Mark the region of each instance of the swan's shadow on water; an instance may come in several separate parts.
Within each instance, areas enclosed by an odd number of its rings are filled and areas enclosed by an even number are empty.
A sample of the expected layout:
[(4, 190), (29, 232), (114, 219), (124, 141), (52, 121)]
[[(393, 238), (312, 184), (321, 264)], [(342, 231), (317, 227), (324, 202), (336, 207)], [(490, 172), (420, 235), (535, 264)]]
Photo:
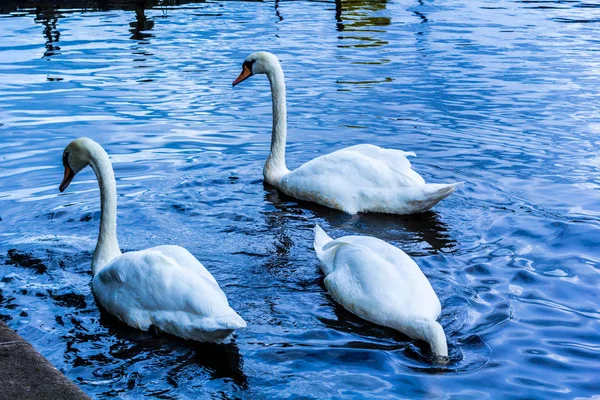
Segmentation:
[[(225, 343), (213, 343), (185, 340), (168, 334), (145, 332), (132, 328), (120, 321), (98, 305), (100, 313), (100, 325), (108, 330), (110, 335), (123, 342), (122, 346), (111, 345), (111, 354), (119, 359), (132, 360), (139, 359), (142, 354), (152, 357), (163, 355), (170, 358), (169, 363), (172, 367), (167, 374), (172, 382), (177, 382), (179, 376), (187, 370), (194, 370), (198, 367), (208, 372), (212, 379), (230, 379), (239, 387), (243, 389), (247, 388), (248, 382), (247, 377), (243, 370), (243, 359), (235, 342)], [(172, 351), (190, 350), (173, 358)]]
[(347, 231), (350, 234), (357, 234), (374, 236), (386, 240), (414, 243), (421, 242), (426, 242), (433, 251), (452, 252), (458, 243), (450, 236), (448, 227), (436, 212), (432, 211), (409, 215), (400, 215), (373, 213), (363, 213), (352, 215), (313, 203), (299, 200), (281, 193), (275, 187), (263, 182), (266, 201), (278, 209), (280, 213), (271, 213), (282, 226), (286, 223), (285, 219), (309, 219), (304, 211), (309, 211), (312, 216), (326, 221), (330, 226)]

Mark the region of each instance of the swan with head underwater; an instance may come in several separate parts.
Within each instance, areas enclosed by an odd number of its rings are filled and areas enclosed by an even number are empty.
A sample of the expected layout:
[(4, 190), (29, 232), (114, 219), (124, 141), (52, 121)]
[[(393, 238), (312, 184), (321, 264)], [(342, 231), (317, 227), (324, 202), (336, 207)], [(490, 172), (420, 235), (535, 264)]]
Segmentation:
[(285, 194), (301, 200), (313, 202), (352, 214), (360, 212), (374, 212), (396, 214), (411, 214), (426, 211), (453, 192), (460, 183), (442, 184), (427, 184), (421, 176), (413, 170), (407, 156), (414, 156), (414, 152), (407, 152), (365, 144), (348, 147), (314, 159), (291, 171), (285, 165), (285, 149), (287, 132), (286, 91), (283, 71), (276, 56), (267, 52), (256, 52), (249, 55), (244, 61), (241, 73), (233, 83), (233, 87), (255, 74), (266, 74), (270, 82), (273, 108), (273, 123), (270, 153), (264, 167), (263, 173), (265, 181)]
[(324, 284), (331, 296), (348, 311), (368, 321), (397, 330), (414, 339), (422, 340), (428, 343), (437, 363), (444, 364), (448, 362), (448, 348), (447, 341), (443, 328), (437, 321), (441, 313), (441, 304), (430, 283), (416, 263), (402, 250), (382, 240), (367, 236), (346, 236), (333, 240), (317, 225), (315, 229), (314, 248), (325, 276)]
[(89, 164), (93, 170), (100, 186), (101, 214), (99, 236), (92, 260), (92, 292), (104, 309), (131, 327), (146, 331), (153, 327), (163, 332), (190, 340), (217, 342), (225, 340), (237, 329), (246, 327), (246, 323), (229, 305), (226, 296), (208, 270), (188, 251), (182, 247), (171, 245), (158, 246), (145, 250), (121, 253), (117, 240), (116, 231), (117, 203), (116, 184), (112, 166), (107, 153), (99, 144), (89, 138), (80, 138), (71, 142), (63, 152), (64, 178), (59, 188), (61, 192), (67, 188), (76, 174)]

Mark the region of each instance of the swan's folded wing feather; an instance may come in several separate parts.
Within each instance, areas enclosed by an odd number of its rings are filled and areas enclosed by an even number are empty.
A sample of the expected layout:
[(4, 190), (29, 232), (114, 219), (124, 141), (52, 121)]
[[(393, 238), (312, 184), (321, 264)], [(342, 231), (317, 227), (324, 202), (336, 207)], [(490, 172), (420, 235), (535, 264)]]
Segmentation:
[(407, 152), (395, 149), (388, 149), (373, 145), (367, 144), (360, 144), (340, 150), (338, 152), (356, 153), (371, 160), (371, 162), (386, 167), (396, 175), (406, 186), (425, 183), (422, 177), (412, 169), (412, 166), (407, 157), (417, 155), (413, 152)]
[(100, 299), (102, 304), (108, 308), (114, 306), (142, 310), (149, 312), (167, 311), (172, 312), (185, 312), (195, 314), (201, 317), (214, 317), (224, 314), (229, 314), (230, 308), (226, 297), (210, 273), (184, 268), (173, 259), (158, 251), (150, 250), (126, 253), (114, 260), (100, 271), (94, 279), (94, 292)]
[(407, 157), (411, 156), (416, 157), (415, 152), (407, 152), (396, 149), (387, 149), (382, 147), (369, 144), (359, 144), (342, 149), (341, 151), (355, 152), (367, 157), (386, 163), (391, 168), (398, 172), (407, 171), (413, 167)]
[(441, 312), (441, 305), (429, 282), (416, 263), (407, 255), (399, 249), (376, 238), (357, 236), (347, 236), (328, 243), (328, 245), (338, 242), (331, 273), (325, 278), (325, 285), (335, 299), (350, 311), (370, 321), (392, 327), (390, 320), (415, 315), (424, 315), (435, 320)]
[(350, 187), (359, 188), (368, 188), (379, 187), (392, 188), (424, 184), (423, 178), (413, 170), (404, 152), (397, 150), (388, 150), (369, 145), (360, 145), (337, 151), (314, 159), (304, 164), (284, 177), (289, 186), (300, 186), (313, 183), (317, 176), (321, 182), (328, 182), (332, 184), (345, 184)]
[(162, 245), (154, 247), (148, 250), (153, 250), (158, 251), (164, 255), (173, 259), (180, 266), (186, 269), (192, 270), (217, 284), (217, 282), (210, 272), (203, 266), (204, 265), (186, 249), (182, 247), (174, 245)]
[(397, 308), (403, 306), (395, 299), (403, 297), (395, 295), (398, 291), (403, 294), (405, 290), (401, 287), (392, 287), (394, 272), (385, 266), (385, 262), (367, 249), (349, 244), (341, 244), (337, 249), (332, 270), (325, 278), (324, 283), (329, 292), (336, 301), (349, 311), (369, 321), (388, 326), (387, 320), (397, 317)]
[(403, 274), (405, 269), (409, 273), (415, 270), (415, 268), (420, 270), (417, 264), (412, 259), (412, 258), (399, 248), (387, 242), (372, 236), (366, 236), (350, 235), (339, 238), (327, 244), (343, 242), (368, 249), (374, 254), (391, 264)]
[(283, 176), (277, 184), (277, 188), (286, 194), (301, 200), (310, 201), (353, 214), (360, 212), (378, 212), (400, 214), (410, 214), (424, 211), (432, 207), (455, 190), (456, 184), (426, 184), (423, 178), (411, 168), (410, 163), (406, 158), (407, 153), (397, 150), (389, 150), (370, 145), (358, 145), (316, 158)]

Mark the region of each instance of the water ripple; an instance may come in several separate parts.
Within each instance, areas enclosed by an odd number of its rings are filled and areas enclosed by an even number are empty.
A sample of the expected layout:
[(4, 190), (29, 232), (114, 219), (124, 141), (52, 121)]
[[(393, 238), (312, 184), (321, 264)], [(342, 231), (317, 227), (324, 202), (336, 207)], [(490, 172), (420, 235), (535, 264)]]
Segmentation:
[[(124, 0), (121, 9), (89, 12), (75, 8), (1, 9), (0, 81), (0, 316), (86, 391), (97, 398), (154, 396), (165, 398), (230, 397), (267, 398), (431, 398), (590, 397), (597, 395), (600, 283), (600, 208), (597, 201), (600, 184), (598, 90), (597, 5), (588, 2), (543, 0), (463, 2), (335, 1), (211, 2), (144, 9)], [(228, 345), (195, 344), (131, 330), (98, 308), (90, 288), (90, 260), (98, 230), (100, 204), (93, 171), (83, 171), (66, 193), (59, 194), (62, 149), (70, 140), (83, 134), (100, 142), (112, 156), (119, 194), (119, 241), (125, 251), (161, 244), (183, 244), (207, 266), (249, 326)], [(231, 84), (249, 50), (269, 49), (278, 55), (286, 72), (289, 105), (288, 166), (293, 168), (312, 158), (343, 147), (365, 142), (417, 152), (413, 165), (429, 182), (465, 181), (458, 192), (428, 212), (417, 216), (349, 215), (284, 196), (262, 182), (262, 167), (269, 151), (271, 111), (267, 80), (259, 76), (232, 90)], [(451, 362), (443, 368), (433, 365), (426, 345), (359, 319), (341, 308), (326, 292), (312, 248), (312, 228), (318, 222), (333, 235), (362, 234), (377, 236), (403, 248), (423, 269), (443, 303), (441, 322), (448, 335)]]

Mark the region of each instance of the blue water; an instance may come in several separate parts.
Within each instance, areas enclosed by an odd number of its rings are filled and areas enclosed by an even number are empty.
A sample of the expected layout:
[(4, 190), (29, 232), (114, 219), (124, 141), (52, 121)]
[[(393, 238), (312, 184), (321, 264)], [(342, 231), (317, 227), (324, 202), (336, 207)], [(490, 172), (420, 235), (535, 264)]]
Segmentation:
[[(19, 10), (0, 16), (0, 317), (93, 397), (226, 398), (546, 398), (567, 399), (600, 395), (600, 5), (591, 1), (392, 1), (289, 1), (271, 2), (215, 1), (134, 11)], [(172, 243), (187, 247), (212, 272), (247, 325), (229, 345), (198, 344), (136, 332), (99, 311), (90, 290), (90, 262), (99, 223), (99, 194), (92, 170), (83, 171), (64, 194), (59, 194), (62, 150), (72, 139), (85, 135), (101, 143), (112, 156), (119, 192), (119, 242), (125, 251)], [(430, 182), (465, 181), (459, 190), (427, 213), (413, 216), (350, 215), (286, 198), (262, 183), (262, 167), (269, 150), (271, 110), (267, 78), (259, 75), (232, 89), (244, 58), (253, 50), (269, 50), (280, 57), (288, 84), (288, 165), (291, 169), (314, 157), (352, 144), (369, 143), (418, 153), (412, 165)], [(327, 295), (312, 247), (312, 228), (318, 222), (333, 236), (362, 233), (390, 241), (411, 255), (429, 278), (443, 305), (442, 323), (448, 335), (452, 362), (444, 369), (429, 364), (427, 346), (351, 316)]]

